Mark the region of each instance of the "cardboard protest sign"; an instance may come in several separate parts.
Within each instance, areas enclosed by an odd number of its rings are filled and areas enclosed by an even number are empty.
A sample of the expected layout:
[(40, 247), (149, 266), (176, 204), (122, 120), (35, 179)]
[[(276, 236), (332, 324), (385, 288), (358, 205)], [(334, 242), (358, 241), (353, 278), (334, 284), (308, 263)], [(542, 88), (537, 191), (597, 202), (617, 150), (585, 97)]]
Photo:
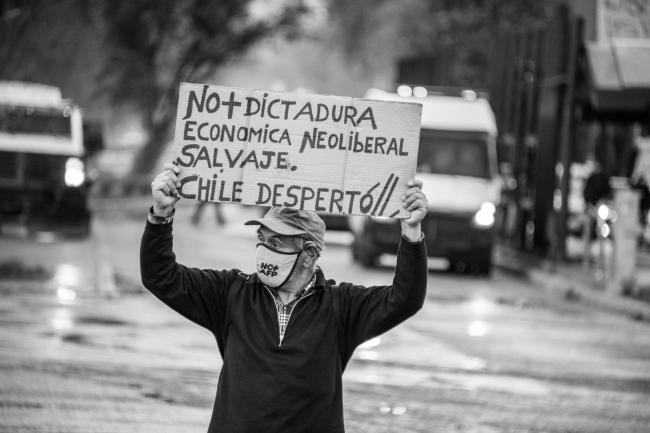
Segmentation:
[(405, 182), (414, 177), (419, 139), (421, 108), (420, 104), (376, 101), (343, 97), (297, 94), (181, 83), (174, 143), (175, 162), (180, 166), (181, 197), (206, 201), (231, 202), (264, 206), (280, 206), (329, 213), (400, 217), (407, 217), (409, 212), (401, 208), (401, 198), (407, 187)]

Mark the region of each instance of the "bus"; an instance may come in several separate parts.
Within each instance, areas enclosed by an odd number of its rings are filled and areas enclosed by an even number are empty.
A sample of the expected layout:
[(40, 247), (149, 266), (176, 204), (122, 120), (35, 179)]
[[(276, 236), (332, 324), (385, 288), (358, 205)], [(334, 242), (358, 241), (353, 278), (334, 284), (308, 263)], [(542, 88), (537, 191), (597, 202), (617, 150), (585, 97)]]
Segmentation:
[(89, 184), (86, 171), (86, 151), (84, 147), (82, 114), (80, 108), (71, 101), (63, 98), (59, 88), (42, 84), (13, 81), (0, 81), (0, 159), (2, 166), (0, 173), (0, 222), (16, 222), (25, 226), (30, 232), (53, 231), (82, 236), (90, 234), (90, 213), (88, 205)]

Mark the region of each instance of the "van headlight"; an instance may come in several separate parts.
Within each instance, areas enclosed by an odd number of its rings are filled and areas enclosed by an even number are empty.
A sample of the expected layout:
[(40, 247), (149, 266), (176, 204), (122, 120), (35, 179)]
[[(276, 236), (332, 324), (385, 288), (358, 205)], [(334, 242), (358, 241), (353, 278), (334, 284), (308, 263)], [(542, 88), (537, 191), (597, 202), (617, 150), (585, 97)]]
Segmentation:
[(495, 222), (495, 216), (496, 208), (494, 204), (490, 202), (484, 202), (479, 209), (475, 214), (473, 218), (473, 222), (476, 227), (481, 228), (489, 228), (493, 226)]
[(389, 224), (393, 222), (395, 218), (391, 218), (386, 216), (371, 216), (371, 218), (374, 222), (382, 224)]
[(65, 166), (65, 172), (64, 179), (66, 186), (71, 187), (79, 187), (84, 183), (85, 179), (84, 162), (80, 159), (75, 157), (71, 157), (66, 160)]

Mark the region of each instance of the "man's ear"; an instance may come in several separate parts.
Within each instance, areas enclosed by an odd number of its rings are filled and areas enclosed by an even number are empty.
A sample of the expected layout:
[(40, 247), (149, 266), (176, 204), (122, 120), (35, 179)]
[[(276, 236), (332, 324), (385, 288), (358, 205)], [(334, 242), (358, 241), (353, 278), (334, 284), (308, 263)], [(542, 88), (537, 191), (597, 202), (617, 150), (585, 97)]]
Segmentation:
[(304, 247), (305, 253), (306, 259), (305, 257), (305, 262), (311, 265), (315, 263), (319, 256), (319, 254), (318, 250), (313, 242), (307, 242)]

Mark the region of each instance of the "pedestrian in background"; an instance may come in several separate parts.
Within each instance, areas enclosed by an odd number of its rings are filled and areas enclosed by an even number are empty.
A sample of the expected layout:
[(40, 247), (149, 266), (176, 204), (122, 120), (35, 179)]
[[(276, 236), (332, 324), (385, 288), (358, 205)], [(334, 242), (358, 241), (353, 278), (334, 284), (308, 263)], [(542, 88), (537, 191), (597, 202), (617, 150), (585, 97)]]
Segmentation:
[[(191, 222), (194, 226), (198, 226), (200, 222), (201, 215), (205, 207), (209, 202), (203, 201), (199, 201), (196, 205), (193, 214), (191, 218)], [(217, 226), (221, 226), (225, 225), (226, 221), (223, 215), (221, 203), (217, 202), (211, 202), (214, 206), (215, 215), (216, 221)]]
[(421, 224), (427, 210), (427, 200), (421, 190), (422, 182), (411, 180), (403, 199), (403, 207), (411, 212), (411, 216), (401, 221), (402, 233), (392, 285), (367, 287), (326, 279), (318, 264), (324, 245), (325, 224), (315, 212), (274, 207), (263, 217), (245, 223), (258, 226), (257, 272), (250, 274), (237, 270), (201, 270), (177, 264), (172, 248), (172, 224), (179, 183), (177, 165), (165, 164), (165, 170), (152, 181), (153, 205), (150, 209), (141, 244), (141, 273), (143, 284), (158, 298), (185, 317), (214, 333), (223, 362), (208, 432), (242, 433), (246, 432), (285, 433), (291, 432), (330, 433), (344, 432), (342, 392), (342, 374), (356, 346), (389, 330), (417, 312), (422, 306), (426, 295), (427, 255)]

